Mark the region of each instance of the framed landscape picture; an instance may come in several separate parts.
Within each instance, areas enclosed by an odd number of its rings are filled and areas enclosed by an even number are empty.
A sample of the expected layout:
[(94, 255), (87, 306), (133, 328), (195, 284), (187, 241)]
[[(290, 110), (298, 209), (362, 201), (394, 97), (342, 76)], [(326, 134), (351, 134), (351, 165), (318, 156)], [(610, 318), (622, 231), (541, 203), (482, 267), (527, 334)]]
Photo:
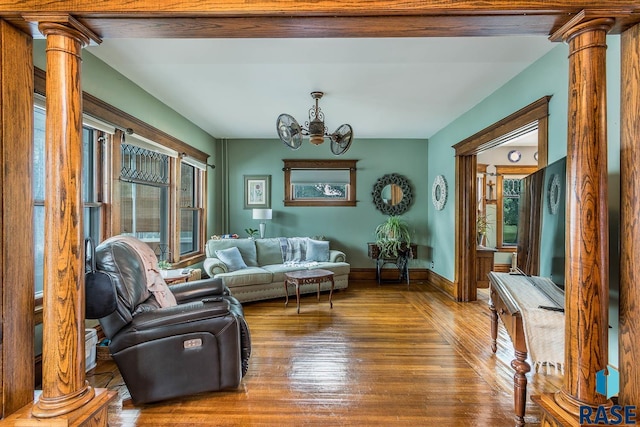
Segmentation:
[(270, 208), (271, 190), (271, 175), (244, 175), (244, 209), (263, 208)]

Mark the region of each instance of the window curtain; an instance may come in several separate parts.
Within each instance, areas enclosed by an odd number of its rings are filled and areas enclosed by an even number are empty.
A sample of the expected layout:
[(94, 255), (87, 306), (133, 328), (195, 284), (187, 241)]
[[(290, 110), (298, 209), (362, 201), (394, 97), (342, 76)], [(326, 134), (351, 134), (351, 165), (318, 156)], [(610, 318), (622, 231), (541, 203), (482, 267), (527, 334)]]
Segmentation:
[(539, 275), (541, 219), (544, 193), (544, 168), (522, 179), (522, 190), (519, 211), (517, 259), (517, 266), (525, 273), (531, 275)]

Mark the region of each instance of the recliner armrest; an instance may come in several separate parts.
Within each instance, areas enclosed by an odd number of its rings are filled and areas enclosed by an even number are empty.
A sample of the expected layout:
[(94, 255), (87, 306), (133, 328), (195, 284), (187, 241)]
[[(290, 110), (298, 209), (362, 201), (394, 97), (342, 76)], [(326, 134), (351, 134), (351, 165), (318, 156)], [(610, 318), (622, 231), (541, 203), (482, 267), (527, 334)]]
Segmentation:
[(137, 331), (142, 331), (155, 328), (168, 326), (212, 318), (227, 315), (229, 314), (229, 303), (223, 300), (212, 302), (195, 302), (182, 304), (175, 306), (163, 308), (143, 313), (135, 317), (132, 322)]
[(208, 297), (225, 295), (228, 291), (221, 279), (209, 278), (171, 285), (170, 289), (179, 304), (185, 302), (190, 301), (201, 300)]
[(343, 252), (338, 250), (332, 249), (330, 250), (329, 261), (332, 262), (346, 262), (346, 254)]

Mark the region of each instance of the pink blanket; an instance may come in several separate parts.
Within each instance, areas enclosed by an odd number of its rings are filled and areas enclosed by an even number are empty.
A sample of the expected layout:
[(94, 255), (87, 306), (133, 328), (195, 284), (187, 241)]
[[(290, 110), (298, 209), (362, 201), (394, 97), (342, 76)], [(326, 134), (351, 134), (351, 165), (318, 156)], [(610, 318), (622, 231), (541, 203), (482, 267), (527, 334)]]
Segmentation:
[(161, 307), (169, 307), (177, 305), (175, 297), (162, 277), (157, 266), (157, 259), (155, 254), (149, 246), (140, 240), (132, 236), (118, 235), (107, 240), (112, 241), (122, 241), (133, 247), (142, 259), (146, 275), (147, 282), (146, 284), (148, 289), (155, 297)]

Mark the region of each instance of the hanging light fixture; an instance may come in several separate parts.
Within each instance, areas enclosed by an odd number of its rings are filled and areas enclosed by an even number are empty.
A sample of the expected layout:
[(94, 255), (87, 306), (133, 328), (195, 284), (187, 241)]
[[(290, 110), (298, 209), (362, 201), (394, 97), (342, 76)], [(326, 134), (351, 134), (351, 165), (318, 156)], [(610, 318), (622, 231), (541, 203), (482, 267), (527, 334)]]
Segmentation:
[(305, 123), (305, 127), (301, 127), (294, 117), (288, 114), (281, 114), (277, 119), (277, 130), (279, 138), (283, 141), (285, 145), (294, 150), (299, 148), (302, 143), (302, 137), (308, 135), (310, 143), (315, 145), (319, 145), (323, 143), (325, 138), (330, 138), (331, 144), (331, 151), (336, 155), (340, 155), (346, 152), (350, 147), (353, 137), (353, 132), (352, 127), (348, 124), (341, 124), (332, 134), (328, 134), (324, 121), (324, 114), (319, 107), (318, 103), (325, 93), (317, 91), (313, 91), (310, 96), (315, 100), (315, 104), (309, 111), (309, 120)]

